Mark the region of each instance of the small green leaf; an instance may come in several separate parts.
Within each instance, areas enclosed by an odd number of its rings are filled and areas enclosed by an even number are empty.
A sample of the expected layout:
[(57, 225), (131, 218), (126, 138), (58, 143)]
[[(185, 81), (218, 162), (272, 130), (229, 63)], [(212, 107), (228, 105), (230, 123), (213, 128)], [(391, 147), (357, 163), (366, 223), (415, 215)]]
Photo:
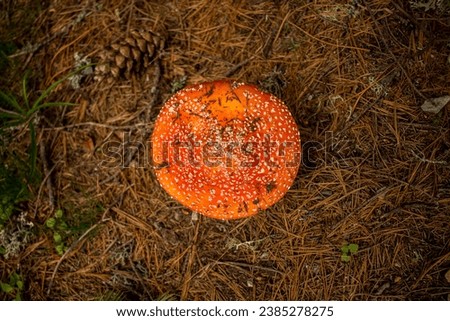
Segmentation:
[(0, 287), (3, 292), (8, 293), (12, 292), (14, 289), (10, 284), (4, 283), (0, 283)]
[(23, 281), (19, 280), (16, 282), (16, 285), (19, 290), (23, 290), (24, 285)]
[(16, 294), (15, 299), (13, 300), (18, 301), (22, 301), (22, 299), (20, 291), (19, 290)]
[(0, 220), (3, 220), (1, 221), (6, 222), (8, 220), (12, 213), (10, 206), (7, 206), (3, 208), (0, 208)]
[(357, 244), (352, 243), (348, 245), (348, 250), (349, 248), (350, 253), (354, 254), (358, 251), (359, 247), (358, 244)]
[(341, 257), (341, 261), (345, 262), (349, 262), (350, 260), (350, 256), (346, 254), (342, 254)]
[(66, 231), (68, 230), (68, 226), (67, 223), (63, 222), (62, 221), (59, 225), (60, 230)]
[(62, 242), (62, 238), (60, 234), (58, 232), (54, 232), (53, 238), (55, 243), (58, 244), (60, 244)]
[(3, 255), (6, 253), (6, 249), (2, 246), (0, 246), (0, 254)]
[(10, 280), (9, 284), (14, 286), (14, 284), (15, 286), (20, 279), (20, 276), (16, 273), (12, 273), (9, 278)]
[(59, 219), (61, 219), (63, 215), (63, 213), (62, 209), (58, 209), (55, 213), (55, 217)]
[(349, 250), (349, 246), (347, 245), (345, 245), (341, 247), (341, 252), (344, 254), (348, 254)]
[(51, 229), (53, 229), (55, 227), (56, 223), (56, 219), (54, 218), (49, 218), (48, 220), (47, 218), (46, 225), (47, 227)]
[(55, 248), (58, 255), (62, 256), (64, 254), (65, 248), (64, 244), (60, 243), (62, 244), (58, 244)]

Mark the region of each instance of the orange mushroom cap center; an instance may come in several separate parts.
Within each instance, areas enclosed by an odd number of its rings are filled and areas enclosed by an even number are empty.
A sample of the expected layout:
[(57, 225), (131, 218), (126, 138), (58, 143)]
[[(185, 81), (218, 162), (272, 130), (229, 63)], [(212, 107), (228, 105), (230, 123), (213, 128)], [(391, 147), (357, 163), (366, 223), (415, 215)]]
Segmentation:
[(228, 80), (220, 80), (190, 86), (178, 92), (168, 100), (161, 110), (156, 122), (152, 137), (152, 157), (157, 178), (163, 188), (174, 198), (187, 207), (204, 215), (219, 219), (235, 219), (253, 215), (277, 202), (288, 190), (296, 177), (301, 157), (300, 136), (294, 119), (288, 109), (281, 100), (270, 94), (260, 91), (257, 87)]

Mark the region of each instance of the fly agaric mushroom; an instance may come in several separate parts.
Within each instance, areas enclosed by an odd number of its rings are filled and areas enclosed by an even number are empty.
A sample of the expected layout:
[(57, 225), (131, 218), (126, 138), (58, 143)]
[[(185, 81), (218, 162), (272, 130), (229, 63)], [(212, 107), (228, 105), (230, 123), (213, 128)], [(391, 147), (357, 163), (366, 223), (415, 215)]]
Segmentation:
[(168, 100), (162, 108), (156, 122), (152, 136), (153, 160), (157, 179), (163, 188), (175, 199), (187, 207), (206, 216), (223, 220), (247, 217), (256, 214), (272, 205), (282, 198), (294, 181), (300, 164), (300, 135), (294, 119), (288, 109), (281, 100), (270, 94), (260, 91), (257, 87), (228, 80), (220, 80), (190, 86), (178, 92)]

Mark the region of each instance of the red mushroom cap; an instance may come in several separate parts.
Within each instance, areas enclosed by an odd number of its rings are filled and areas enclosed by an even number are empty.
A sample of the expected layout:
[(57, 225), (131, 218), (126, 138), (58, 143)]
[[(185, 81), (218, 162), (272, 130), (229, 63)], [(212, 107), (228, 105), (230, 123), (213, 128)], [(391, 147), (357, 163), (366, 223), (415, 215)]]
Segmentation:
[(299, 168), (301, 151), (299, 131), (293, 117), (281, 100), (270, 94), (260, 91), (257, 87), (228, 80), (220, 80), (190, 86), (178, 92), (168, 100), (162, 108), (156, 122), (152, 136), (153, 158), (157, 178), (163, 188), (174, 198), (187, 207), (206, 216), (221, 219), (236, 219), (253, 215), (277, 202), (288, 191), (296, 176)]

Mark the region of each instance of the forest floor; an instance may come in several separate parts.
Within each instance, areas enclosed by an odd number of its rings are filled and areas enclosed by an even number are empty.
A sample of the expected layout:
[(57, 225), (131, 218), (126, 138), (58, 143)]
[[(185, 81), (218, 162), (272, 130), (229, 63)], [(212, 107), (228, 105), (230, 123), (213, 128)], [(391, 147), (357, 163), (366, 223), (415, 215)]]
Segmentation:
[[(450, 95), (450, 11), (443, 1), (355, 1), (244, 1), (176, 0), (47, 1), (21, 0), (0, 3), (0, 90), (11, 93), (23, 107), (45, 93), (43, 101), (74, 103), (35, 110), (12, 127), (7, 120), (8, 104), (0, 101), (2, 216), (0, 238), (0, 280), (4, 285), (0, 299), (52, 300), (447, 300), (450, 290), (448, 275), (450, 262), (450, 107), (440, 102), (425, 112), (421, 107), (426, 101)], [(284, 100), (299, 126), (303, 151), (302, 164), (293, 186), (278, 203), (255, 216), (240, 220), (224, 221), (194, 215), (162, 190), (148, 161), (150, 134), (162, 103), (184, 85), (224, 78), (230, 78), (256, 85)], [(150, 33), (149, 61), (143, 62), (125, 54), (125, 62), (116, 60), (114, 46), (137, 32)], [(123, 152), (115, 166), (111, 166), (111, 142), (118, 143)], [(89, 62), (95, 64), (44, 92), (53, 84)], [(21, 94), (25, 86), (29, 89), (26, 99)]]

